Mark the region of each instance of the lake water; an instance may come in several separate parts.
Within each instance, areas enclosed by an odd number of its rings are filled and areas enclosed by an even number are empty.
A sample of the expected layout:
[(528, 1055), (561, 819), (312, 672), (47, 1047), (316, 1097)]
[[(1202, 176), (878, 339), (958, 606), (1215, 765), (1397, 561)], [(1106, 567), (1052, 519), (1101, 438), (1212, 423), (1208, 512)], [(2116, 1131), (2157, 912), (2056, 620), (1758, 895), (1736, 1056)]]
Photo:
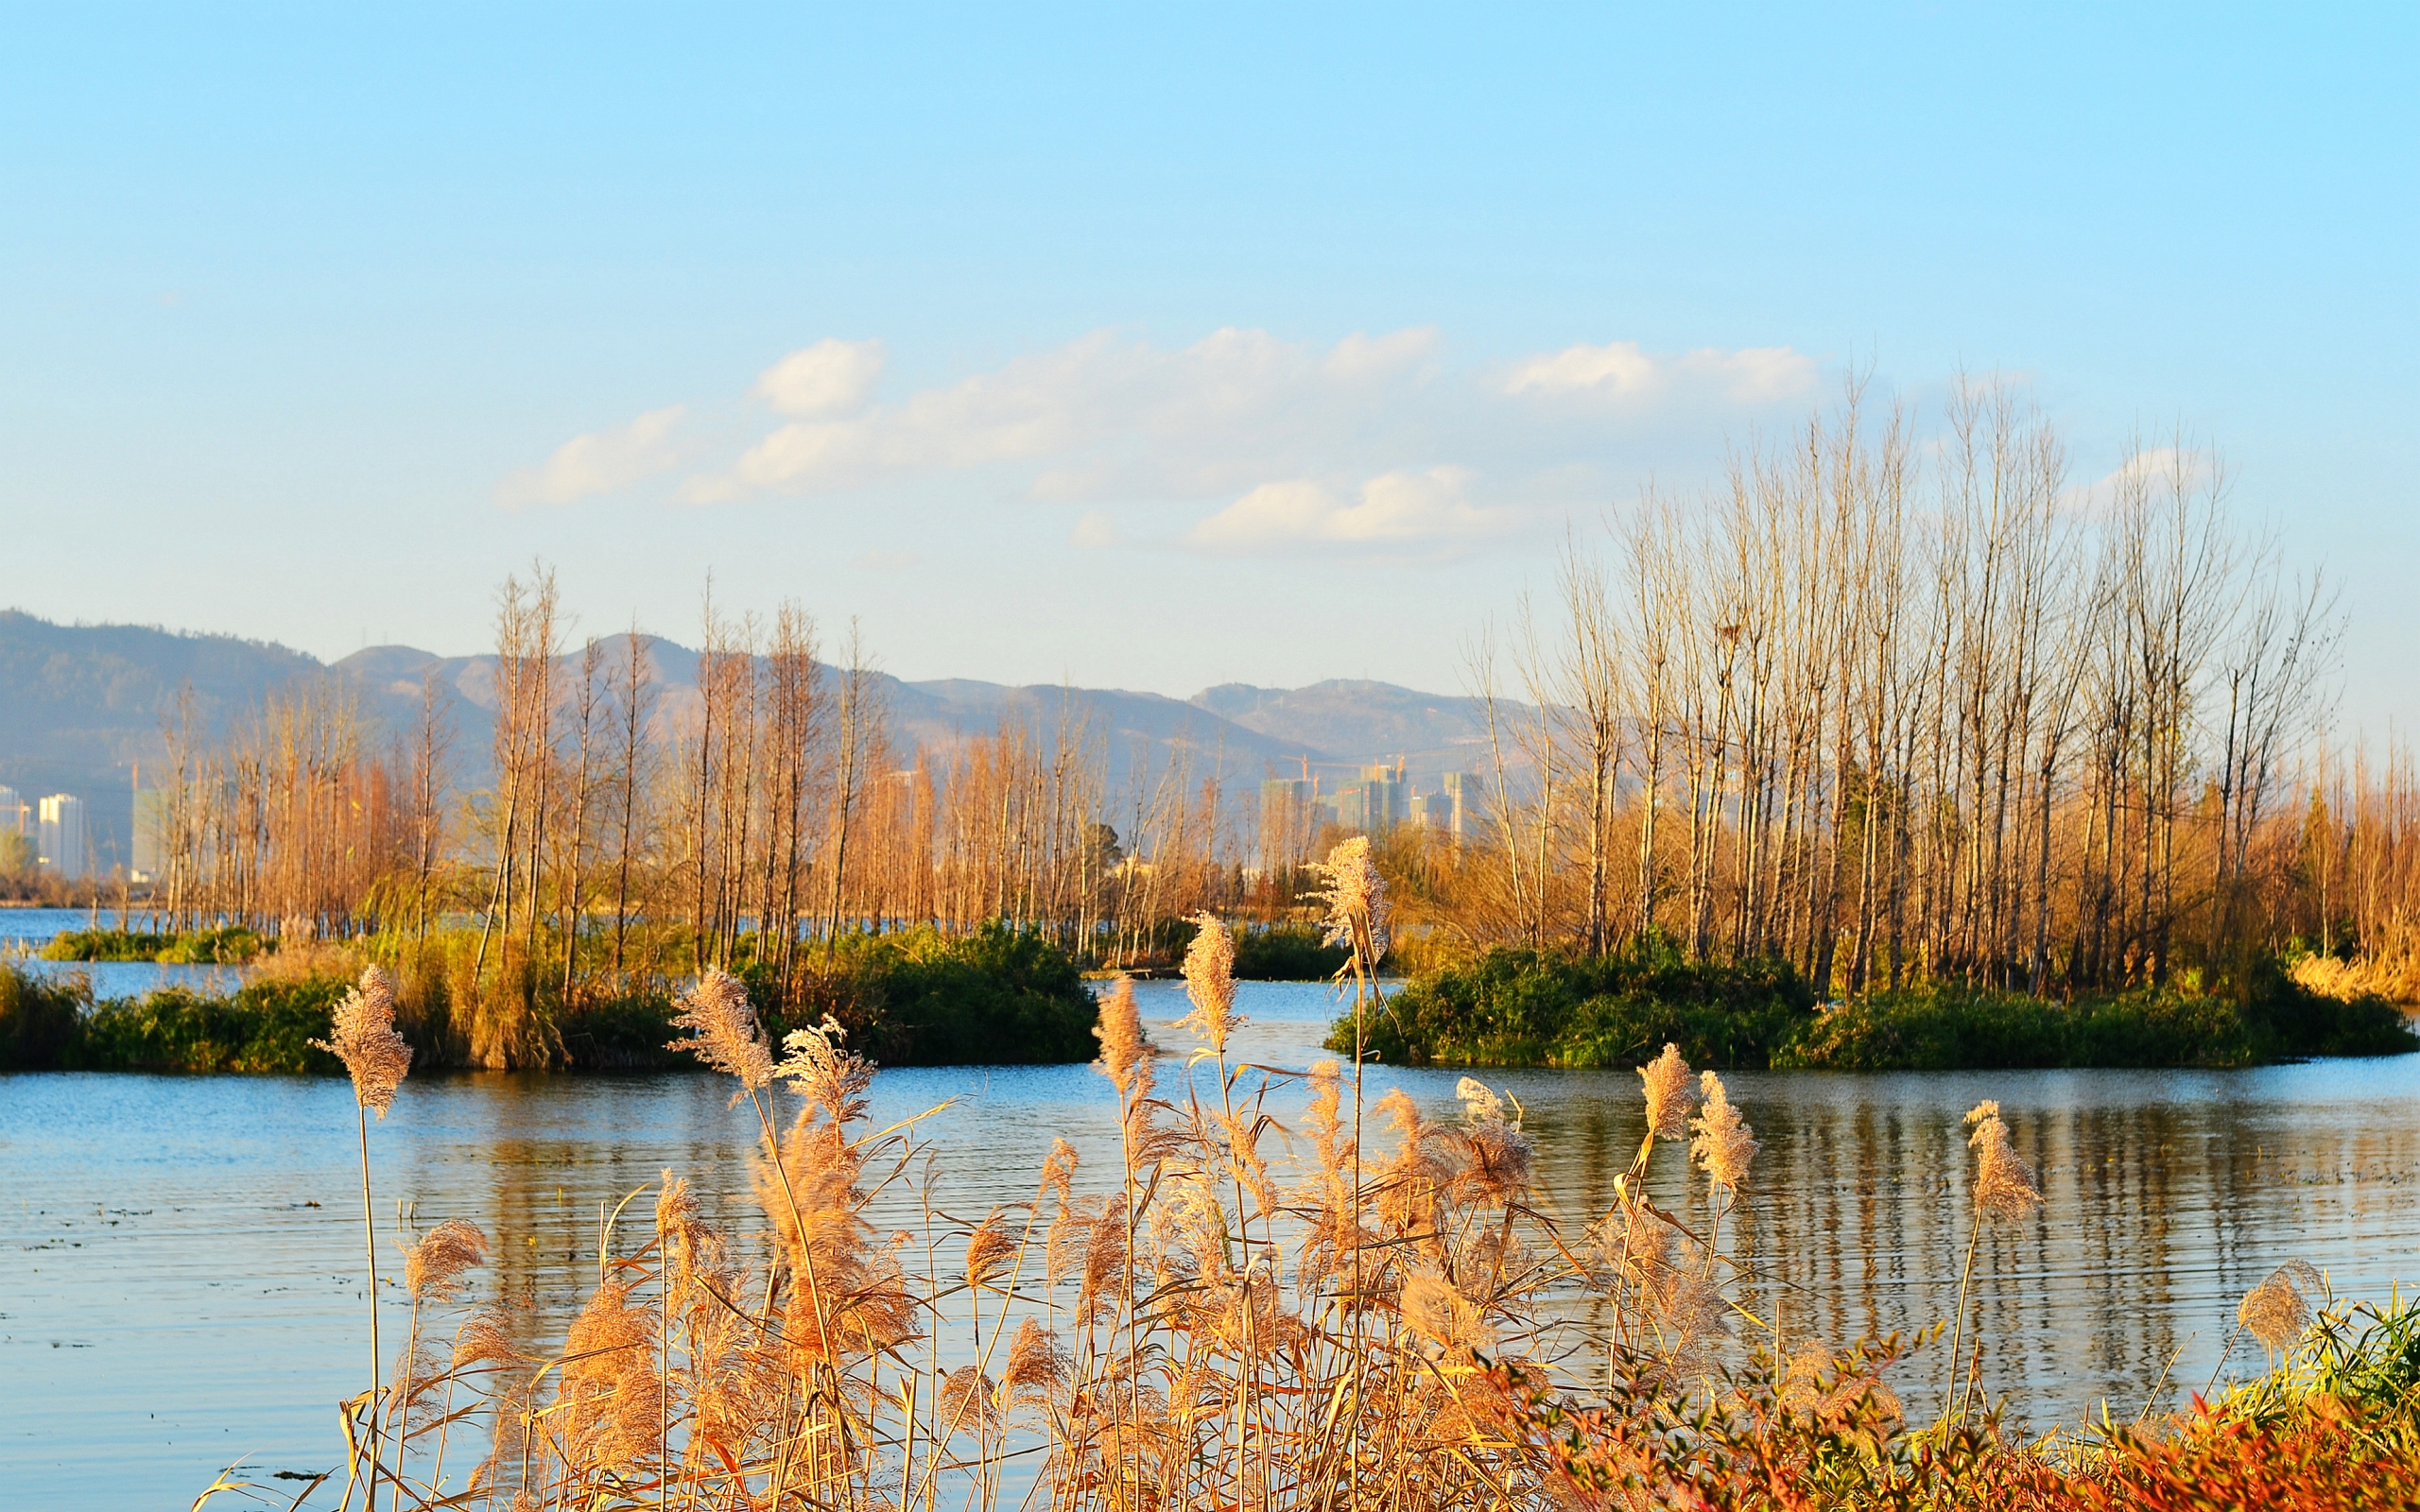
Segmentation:
[[(1727, 1079), (1762, 1143), (1747, 1208), (1755, 1247), (1795, 1288), (1791, 1325), (1839, 1338), (1927, 1324), (1951, 1313), (1966, 1230), (1964, 1111), (1982, 1096), (1998, 1099), (2048, 1199), (2036, 1220), (1986, 1240), (1978, 1261), (1989, 1383), (2035, 1427), (2136, 1411), (2169, 1365), (2168, 1398), (2209, 1380), (2242, 1291), (2289, 1258), (2322, 1265), (2341, 1294), (2376, 1297), (2420, 1279), (2420, 1056), (2221, 1073), (2081, 1072), (1867, 1075), (1741, 1074)], [(256, 1473), (326, 1470), (342, 1457), (335, 1408), (365, 1373), (354, 1135), (349, 1087), (340, 1080), (60, 1074), (0, 1075), (0, 1485), (9, 1504), (180, 1506), (239, 1455)], [(453, 1074), (412, 1078), (372, 1141), (382, 1227), (404, 1202), (422, 1225), (459, 1215), (489, 1230), (498, 1257), (481, 1282), (561, 1322), (595, 1276), (597, 1211), (672, 1168), (741, 1219), (752, 1126), (721, 1078)], [(939, 1147), (942, 1207), (963, 1215), (1026, 1197), (1054, 1136), (1078, 1143), (1092, 1184), (1105, 1184), (1115, 1153), (1114, 1100), (1097, 1073), (1067, 1067), (888, 1071), (876, 1078), (873, 1116), (883, 1122), (958, 1097), (925, 1130)], [(1642, 1131), (1637, 1076), (1624, 1073), (1512, 1073), (1489, 1078), (1527, 1105), (1547, 1206), (1574, 1226), (1600, 1213)], [(1333, 1007), (1319, 986), (1244, 984), (1240, 1059), (1307, 1065)], [(1399, 1084), (1439, 1114), (1451, 1109), (1457, 1073), (1374, 1069), (1371, 1092)], [(1184, 1008), (1176, 983), (1140, 988), (1161, 1042)], [(1929, 1399), (1936, 1361), (1919, 1360), (1897, 1383), (1913, 1406)]]
[[(24, 971), (53, 978), (80, 974), (90, 983), (96, 998), (135, 997), (161, 986), (184, 986), (214, 992), (233, 990), (242, 980), (239, 970), (210, 965), (163, 965), (147, 962), (52, 962), (39, 959), (40, 950), (61, 931), (119, 927), (117, 910), (0, 908), (0, 959)], [(149, 925), (145, 912), (137, 908), (131, 916), (131, 927), (140, 931)]]

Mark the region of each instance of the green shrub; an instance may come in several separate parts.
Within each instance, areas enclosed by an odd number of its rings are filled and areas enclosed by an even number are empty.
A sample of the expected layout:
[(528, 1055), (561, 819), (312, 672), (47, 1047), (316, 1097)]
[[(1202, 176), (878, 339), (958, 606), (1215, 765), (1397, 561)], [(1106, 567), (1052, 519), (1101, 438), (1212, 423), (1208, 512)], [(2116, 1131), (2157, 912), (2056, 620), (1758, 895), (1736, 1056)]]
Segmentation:
[(176, 964), (243, 964), (256, 957), (263, 944), (254, 932), (237, 925), (223, 928), (173, 934), (113, 929), (61, 932), (44, 945), (43, 958), (62, 961), (155, 961)]
[(828, 967), (821, 951), (811, 951), (797, 1020), (810, 1023), (828, 1011), (850, 1031), (850, 1046), (881, 1065), (1065, 1063), (1087, 1060), (1097, 1055), (1095, 1001), (1073, 959), (1047, 938), (990, 922), (970, 936), (952, 936), (925, 925), (901, 932), (843, 936)]
[(55, 1067), (78, 1039), (81, 1010), (89, 995), (89, 983), (79, 974), (61, 980), (45, 979), (0, 963), (0, 1070), (35, 1070)]
[[(1364, 1016), (1365, 1045), (1382, 1059), (1400, 1064), (1535, 1065), (1579, 1068), (1638, 1064), (1669, 1040), (1694, 1064), (1720, 1068), (1766, 1066), (1773, 1050), (1808, 1018), (1813, 996), (1786, 963), (1770, 960), (1729, 966), (1685, 962), (1668, 948), (1654, 947), (1596, 960), (1522, 950), (1491, 949), (1465, 964), (1421, 974), (1393, 991), (1384, 1007)], [(1327, 1046), (1350, 1052), (1354, 1026), (1349, 1016), (1338, 1020)]]
[(45, 943), (41, 953), (42, 959), (56, 961), (152, 961), (173, 936), (118, 929), (63, 930)]
[[(1668, 947), (1652, 947), (1594, 963), (1558, 954), (1495, 950), (1461, 966), (1422, 972), (1365, 1020), (1366, 1044), (1380, 1058), (1397, 1063), (1582, 1067), (1639, 1064), (1668, 1040), (1700, 1066), (1867, 1071), (2091, 1067), (2239, 1067), (2304, 1057), (2397, 1054), (2420, 1048), (2398, 1010), (2379, 1000), (2342, 1001), (2310, 993), (2270, 962), (2237, 973), (2211, 993), (2149, 988), (2064, 1002), (1946, 983), (1876, 992), (1811, 1013), (1811, 995), (1788, 966), (1773, 961), (1730, 966), (1685, 963)], [(1350, 1050), (1353, 1025), (1340, 1019), (1328, 1047)]]
[(2265, 1058), (2365, 1056), (2406, 1053), (2419, 1047), (2401, 1010), (2381, 997), (2366, 995), (2348, 1000), (2317, 993), (2293, 979), (2279, 957), (2263, 954), (2221, 983), (2219, 990), (2238, 1004), (2247, 1026)]
[(188, 932), (175, 936), (154, 958), (164, 964), (238, 965), (251, 962), (263, 951), (263, 941), (251, 930), (238, 925), (221, 928)]
[(1954, 985), (1877, 992), (1828, 1008), (1772, 1057), (1775, 1068), (1855, 1071), (2187, 1066), (2228, 1067), (2255, 1064), (2264, 1057), (2235, 1005), (2218, 998), (2151, 990), (2063, 1003), (2015, 993), (1971, 989)]
[(139, 998), (103, 1001), (86, 1018), (79, 1040), (59, 1062), (69, 1069), (204, 1073), (220, 1072), (333, 1074), (341, 1069), (335, 1058), (308, 1042), (330, 1035), (333, 1010), (348, 985), (333, 978), (295, 982), (253, 982), (230, 996), (214, 996), (180, 987), (163, 988)]
[(700, 1069), (695, 1057), (669, 1047), (683, 1034), (672, 1023), (680, 1009), (667, 994), (637, 992), (601, 1001), (584, 1002), (556, 1017), (555, 1025), (565, 1063), (576, 1071), (616, 1072)]
[(1279, 924), (1258, 928), (1240, 926), (1235, 932), (1236, 953), (1234, 974), (1238, 980), (1321, 981), (1334, 977), (1345, 965), (1349, 954), (1344, 948), (1323, 944), (1322, 932), (1310, 926)]

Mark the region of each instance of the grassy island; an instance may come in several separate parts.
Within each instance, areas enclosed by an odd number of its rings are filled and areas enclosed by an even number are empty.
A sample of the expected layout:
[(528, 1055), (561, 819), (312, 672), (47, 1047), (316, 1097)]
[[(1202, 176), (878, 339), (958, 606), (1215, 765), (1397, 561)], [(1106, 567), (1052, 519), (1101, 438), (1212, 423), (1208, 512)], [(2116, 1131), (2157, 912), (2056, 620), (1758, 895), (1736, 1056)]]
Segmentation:
[[(421, 1070), (474, 1068), (496, 1063), (495, 1047), (506, 1044), (512, 1065), (586, 1071), (694, 1069), (696, 1060), (675, 1050), (678, 982), (650, 980), (616, 993), (578, 993), (567, 1003), (527, 972), (516, 973), (503, 995), (476, 993), (467, 972), (448, 970), (452, 950), (380, 951), (374, 940), (365, 949), (292, 953), (228, 993), (169, 986), (136, 998), (98, 999), (81, 975), (51, 980), (0, 965), (0, 1070), (55, 1069), (334, 1074), (341, 1067), (311, 1041), (329, 1039), (333, 1012), (365, 955), (394, 967), (401, 984), (398, 1022)], [(744, 965), (738, 971), (772, 1037), (832, 1018), (848, 1032), (848, 1041), (887, 1066), (1081, 1062), (1095, 1055), (1096, 1002), (1072, 958), (1048, 939), (992, 924), (961, 936), (929, 928), (843, 936), (828, 953), (819, 947), (798, 969), (786, 1005), (771, 968)]]
[(264, 941), (255, 932), (240, 925), (222, 928), (161, 932), (131, 931), (120, 928), (62, 931), (45, 945), (41, 955), (45, 960), (91, 962), (157, 962), (166, 964), (235, 965), (249, 963), (264, 952)]
[[(1496, 948), (1466, 963), (1418, 974), (1364, 1021), (1365, 1043), (1383, 1061), (1407, 1064), (1587, 1068), (1639, 1064), (1670, 1041), (1693, 1063), (1726, 1069), (1927, 1070), (2077, 1067), (2238, 1067), (2306, 1057), (2398, 1054), (2420, 1048), (2397, 1008), (2377, 998), (2337, 999), (2313, 992), (2265, 959), (2237, 981), (2208, 991), (2148, 988), (2060, 1000), (1950, 984), (1875, 991), (1845, 1002), (1821, 1004), (1800, 975), (1783, 962), (1692, 963), (1667, 950), (1645, 949), (1595, 960), (1549, 952)], [(1328, 1046), (1350, 1050), (1354, 1025), (1339, 1020)]]

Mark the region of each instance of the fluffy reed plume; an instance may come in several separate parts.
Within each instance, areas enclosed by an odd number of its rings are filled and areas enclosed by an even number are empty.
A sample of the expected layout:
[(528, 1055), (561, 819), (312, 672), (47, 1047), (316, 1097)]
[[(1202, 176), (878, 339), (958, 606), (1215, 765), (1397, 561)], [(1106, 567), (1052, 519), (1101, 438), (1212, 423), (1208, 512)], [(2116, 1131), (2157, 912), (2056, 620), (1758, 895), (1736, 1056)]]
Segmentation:
[(333, 1011), (331, 1039), (310, 1040), (311, 1045), (334, 1055), (343, 1063), (350, 1074), (359, 1107), (372, 1110), (383, 1120), (409, 1069), (413, 1052), (394, 1027), (394, 987), (387, 971), (375, 966), (365, 968), (357, 984), (350, 988)]
[(790, 1036), (792, 1057), (801, 1069), (797, 1081), (813, 1091), (773, 1156), (758, 1171), (759, 1202), (772, 1221), (779, 1255), (793, 1280), (783, 1332), (801, 1366), (835, 1369), (920, 1336), (916, 1307), (904, 1289), (900, 1268), (893, 1255), (874, 1246), (874, 1231), (864, 1216), (867, 1146), (851, 1137), (851, 1126), (865, 1111), (861, 1095), (873, 1074), (864, 1061), (838, 1050), (837, 1025)]
[(2033, 1168), (2014, 1152), (1996, 1102), (1986, 1100), (1969, 1112), (1965, 1121), (1975, 1127), (1968, 1143), (1980, 1153), (1974, 1194), (1979, 1213), (1998, 1221), (2013, 1222), (2027, 1216), (2042, 1200)]
[(1534, 1144), (1521, 1127), (1523, 1112), (1516, 1098), (1512, 1102), (1512, 1117), (1506, 1116), (1506, 1099), (1472, 1077), (1462, 1077), (1458, 1084), (1457, 1095), (1464, 1109), (1463, 1125), (1453, 1133), (1463, 1158), (1456, 1180), (1460, 1196), (1484, 1205), (1499, 1206), (1513, 1200), (1530, 1187), (1534, 1162)]
[(460, 1337), (451, 1351), (423, 1340), (423, 1309), (458, 1299), (467, 1272), (485, 1262), (489, 1245), (481, 1229), (463, 1220), (448, 1220), (436, 1226), (407, 1249), (405, 1286), (411, 1301), (409, 1327), (387, 1386), (380, 1431), (401, 1458), (419, 1436), (442, 1423), (452, 1396), (451, 1387), (466, 1358)]
[(568, 1332), (556, 1396), (557, 1413), (550, 1415), (544, 1431), (556, 1436), (563, 1462), (580, 1467), (586, 1478), (600, 1480), (622, 1473), (659, 1452), (661, 1429), (661, 1395), (654, 1366), (656, 1316), (632, 1302), (633, 1283), (613, 1280), (598, 1287)]
[(1234, 974), (1235, 945), (1231, 934), (1216, 917), (1204, 912), (1192, 919), (1197, 930), (1183, 961), (1183, 973), (1193, 1010), (1179, 1025), (1198, 1033), (1215, 1055), (1224, 1055), (1228, 1036), (1239, 1022), (1232, 1011), (1236, 989)]
[(1322, 928), (1324, 943), (1352, 950), (1372, 968), (1387, 950), (1389, 908), (1384, 882), (1371, 859), (1369, 839), (1358, 835), (1345, 839), (1332, 849), (1325, 863), (1311, 863), (1309, 868), (1322, 885), (1306, 895), (1326, 905)]
[(1045, 1159), (1040, 1185), (1042, 1195), (1054, 1195), (1063, 1207), (1068, 1200), (1079, 1162), (1079, 1154), (1063, 1137), (1054, 1138), (1052, 1147)]
[(1746, 1182), (1751, 1160), (1761, 1146), (1729, 1100), (1723, 1084), (1715, 1071), (1703, 1073), (1703, 1109), (1693, 1122), (1698, 1134), (1691, 1146), (1692, 1154), (1712, 1184), (1733, 1194)]
[(702, 1220), (700, 1211), (688, 1181), (665, 1171), (654, 1216), (654, 1228), (667, 1278), (694, 1277), (701, 1267), (711, 1265), (718, 1253), (719, 1238)]
[(1101, 1045), (1100, 1068), (1121, 1095), (1130, 1101), (1149, 1096), (1151, 1085), (1150, 1049), (1144, 1035), (1131, 978), (1121, 974), (1115, 981), (1108, 996), (1101, 1001), (1095, 1033)]
[(848, 1124), (863, 1116), (866, 1106), (862, 1097), (873, 1082), (873, 1064), (844, 1049), (846, 1029), (827, 1014), (815, 1028), (789, 1032), (784, 1039), (785, 1057), (772, 1072), (806, 1100), (810, 1109), (819, 1109), (834, 1124)]
[(1478, 1307), (1441, 1274), (1423, 1270), (1406, 1279), (1398, 1297), (1398, 1308), (1405, 1324), (1423, 1341), (1464, 1368), (1476, 1368), (1473, 1354), (1494, 1350), (1495, 1334)]
[(996, 1288), (1020, 1252), (1021, 1246), (1018, 1237), (996, 1211), (975, 1227), (967, 1241), (963, 1274), (969, 1286), (976, 1289)]
[(1070, 1364), (1058, 1338), (1038, 1319), (1029, 1316), (1020, 1321), (1012, 1341), (1002, 1382), (1012, 1404), (1027, 1402), (1048, 1404), (1059, 1400), (1068, 1380)]
[(1644, 1083), (1647, 1119), (1651, 1139), (1685, 1140), (1688, 1136), (1687, 1123), (1697, 1102), (1698, 1089), (1676, 1043), (1668, 1042), (1659, 1056), (1647, 1066), (1637, 1068)]
[(1844, 1355), (1819, 1340), (1811, 1340), (1789, 1356), (1777, 1395), (1780, 1405), (1810, 1416), (1817, 1431), (1854, 1440), (1858, 1430), (1897, 1425), (1905, 1418), (1902, 1403), (1873, 1363), (1858, 1350)]
[(406, 1288), (416, 1303), (451, 1301), (458, 1296), (465, 1273), (485, 1262), (489, 1245), (483, 1230), (466, 1221), (454, 1219), (440, 1223), (421, 1238), (406, 1254)]
[(680, 1001), (683, 1011), (672, 1020), (674, 1026), (691, 1031), (688, 1037), (671, 1041), (666, 1048), (694, 1054), (708, 1068), (734, 1075), (742, 1090), (733, 1098), (734, 1106), (743, 1097), (765, 1087), (774, 1076), (774, 1063), (743, 983), (718, 969), (708, 969)]
[(2251, 1332), (2273, 1356), (2285, 1353), (2299, 1341), (2313, 1320), (2310, 1296), (2325, 1292), (2325, 1281), (2318, 1271), (2307, 1263), (2296, 1259), (2284, 1264), (2245, 1294), (2238, 1307), (2238, 1327)]
[(1475, 1078), (1465, 1075), (1458, 1080), (1455, 1096), (1463, 1108), (1466, 1121), (1475, 1125), (1484, 1122), (1502, 1123), (1504, 1119), (1502, 1099), (1498, 1094)]

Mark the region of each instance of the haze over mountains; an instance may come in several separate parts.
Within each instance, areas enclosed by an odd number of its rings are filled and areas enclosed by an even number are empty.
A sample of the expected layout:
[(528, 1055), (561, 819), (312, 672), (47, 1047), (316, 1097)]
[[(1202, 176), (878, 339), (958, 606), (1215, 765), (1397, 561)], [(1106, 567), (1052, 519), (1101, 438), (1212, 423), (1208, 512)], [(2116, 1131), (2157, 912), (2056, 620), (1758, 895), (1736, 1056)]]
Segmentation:
[[(126, 859), (133, 787), (141, 768), (164, 759), (162, 722), (189, 685), (196, 722), (216, 738), (273, 693), (319, 676), (340, 679), (359, 689), (363, 711), (389, 733), (408, 730), (420, 710), (424, 679), (433, 675), (447, 695), (457, 730), (452, 751), (457, 781), (479, 785), (488, 766), (495, 698), (493, 656), (441, 657), (407, 646), (372, 646), (329, 664), (278, 644), (132, 626), (60, 626), (16, 610), (0, 611), (0, 782), (28, 796), (66, 791), (86, 799), (93, 844), (104, 867)], [(939, 751), (1015, 719), (1046, 732), (1073, 718), (1107, 746), (1113, 788), (1157, 778), (1177, 762), (1190, 778), (1255, 783), (1263, 775), (1300, 775), (1305, 766), (1333, 788), (1361, 765), (1401, 761), (1415, 782), (1481, 765), (1486, 747), (1485, 713), (1477, 700), (1364, 680), (1331, 680), (1291, 690), (1222, 683), (1184, 700), (1147, 692), (941, 679), (911, 682), (876, 673), (897, 747)], [(657, 717), (678, 724), (697, 708), (697, 652), (657, 636), (643, 644), (659, 696)], [(607, 639), (607, 662), (626, 653), (622, 636)]]

